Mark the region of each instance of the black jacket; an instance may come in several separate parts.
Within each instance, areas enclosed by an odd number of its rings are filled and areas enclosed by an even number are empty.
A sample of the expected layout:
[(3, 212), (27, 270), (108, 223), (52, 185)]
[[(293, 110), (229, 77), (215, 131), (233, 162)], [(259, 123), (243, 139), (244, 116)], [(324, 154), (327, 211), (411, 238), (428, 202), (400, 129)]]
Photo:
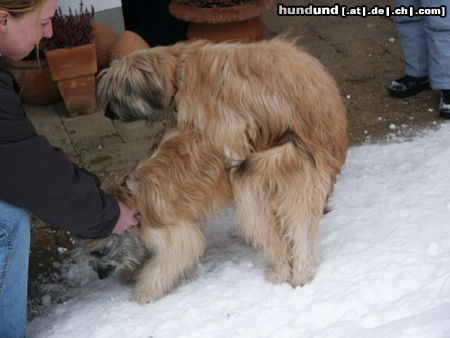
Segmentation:
[(19, 89), (13, 76), (8, 73), (4, 61), (0, 59), (0, 200), (4, 201), (30, 211), (42, 219), (51, 226), (65, 229), (76, 235), (86, 238), (98, 238), (110, 235), (118, 219), (120, 211), (116, 199), (99, 189), (99, 181), (96, 176), (72, 163), (60, 149), (52, 147), (44, 137), (38, 134), (30, 121), (27, 117), (17, 94)]

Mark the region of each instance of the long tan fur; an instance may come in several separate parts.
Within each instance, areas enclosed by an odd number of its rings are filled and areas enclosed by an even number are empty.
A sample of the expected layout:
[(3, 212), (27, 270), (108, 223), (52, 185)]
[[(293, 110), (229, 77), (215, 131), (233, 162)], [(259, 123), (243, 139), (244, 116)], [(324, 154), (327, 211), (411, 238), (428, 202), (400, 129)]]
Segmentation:
[(139, 273), (134, 294), (136, 300), (143, 303), (156, 299), (168, 292), (183, 275), (194, 267), (205, 249), (205, 241), (201, 225), (218, 209), (233, 202), (236, 208), (236, 224), (246, 240), (263, 251), (268, 263), (266, 278), (275, 283), (289, 282), (292, 286), (303, 285), (313, 279), (318, 259), (318, 225), (336, 177), (344, 163), (348, 146), (346, 114), (336, 83), (319, 61), (295, 46), (295, 42), (278, 38), (249, 44), (233, 43), (213, 44), (201, 41), (139, 51), (115, 62), (99, 75), (99, 99), (108, 116), (129, 120), (145, 119), (154, 120), (168, 114), (176, 119), (176, 129), (167, 134), (161, 145), (152, 156), (142, 161), (127, 179), (127, 187), (141, 214), (140, 239), (154, 256), (143, 264)]

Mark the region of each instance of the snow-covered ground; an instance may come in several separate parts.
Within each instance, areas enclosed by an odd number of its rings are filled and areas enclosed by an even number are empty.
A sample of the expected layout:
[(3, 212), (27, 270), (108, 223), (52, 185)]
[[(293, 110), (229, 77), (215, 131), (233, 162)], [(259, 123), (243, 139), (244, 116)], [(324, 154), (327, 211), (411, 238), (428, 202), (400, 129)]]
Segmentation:
[(103, 281), (96, 280), (94, 274), (81, 267), (71, 266), (68, 277), (80, 285), (67, 290), (67, 300), (62, 304), (52, 306), (49, 313), (30, 322), (29, 337), (101, 338), (118, 337), (194, 337), (290, 337), (439, 338), (450, 337), (450, 124), (445, 124), (439, 129), (408, 141), (395, 141), (380, 145), (365, 145), (351, 148), (342, 174), (339, 178), (330, 204), (332, 211), (324, 216), (321, 226), (321, 264), (312, 283), (302, 288), (293, 288), (288, 285), (272, 285), (263, 279), (264, 263), (260, 254), (242, 243), (232, 225), (232, 211), (225, 212), (214, 221), (208, 233), (209, 246), (197, 273), (161, 300), (142, 306), (131, 301), (131, 286), (120, 285), (114, 278)]

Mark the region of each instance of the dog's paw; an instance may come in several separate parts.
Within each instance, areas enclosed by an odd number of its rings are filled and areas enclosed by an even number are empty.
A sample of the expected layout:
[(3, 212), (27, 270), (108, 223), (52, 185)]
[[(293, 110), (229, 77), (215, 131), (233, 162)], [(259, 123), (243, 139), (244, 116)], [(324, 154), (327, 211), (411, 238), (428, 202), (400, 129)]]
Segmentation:
[(292, 277), (292, 278), (289, 279), (289, 284), (293, 286), (294, 287), (300, 286), (301, 287), (309, 283), (313, 280), (315, 275), (314, 272), (313, 272), (307, 271), (309, 272), (298, 273), (294, 273)]
[(163, 289), (149, 286), (148, 284), (144, 285), (140, 285), (138, 284), (135, 288), (133, 292), (133, 299), (138, 303), (142, 305), (143, 305), (150, 302), (155, 301), (163, 297), (165, 293)]
[(290, 276), (290, 268), (287, 264), (286, 266), (273, 266), (266, 268), (265, 273), (265, 279), (274, 284), (280, 284), (288, 281)]
[(135, 289), (133, 293), (133, 297), (134, 301), (135, 301), (141, 305), (144, 305), (160, 298), (162, 296), (160, 295), (156, 295), (152, 292), (148, 290), (145, 290)]

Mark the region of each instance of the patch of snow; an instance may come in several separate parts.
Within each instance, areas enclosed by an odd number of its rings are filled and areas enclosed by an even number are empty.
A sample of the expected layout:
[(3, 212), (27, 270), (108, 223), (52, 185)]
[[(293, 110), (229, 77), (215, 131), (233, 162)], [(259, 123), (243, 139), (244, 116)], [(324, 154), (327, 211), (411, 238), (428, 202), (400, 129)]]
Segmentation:
[(154, 337), (240, 337), (389, 338), (450, 338), (450, 215), (450, 124), (443, 124), (441, 128), (408, 141), (357, 146), (350, 149), (347, 162), (337, 182), (330, 204), (332, 211), (324, 215), (321, 225), (320, 247), (321, 261), (314, 281), (302, 288), (293, 288), (287, 284), (272, 285), (263, 278), (264, 262), (262, 255), (244, 244), (233, 227), (233, 210), (228, 210), (216, 218), (208, 231), (208, 248), (196, 273), (162, 299), (144, 306), (134, 303), (131, 298), (131, 286), (121, 285), (113, 278), (102, 281), (96, 280), (93, 271), (73, 265), (66, 276), (78, 286), (67, 289), (66, 300), (61, 304), (53, 304), (47, 313), (29, 323), (29, 336), (39, 338), (63, 337), (67, 338)]

